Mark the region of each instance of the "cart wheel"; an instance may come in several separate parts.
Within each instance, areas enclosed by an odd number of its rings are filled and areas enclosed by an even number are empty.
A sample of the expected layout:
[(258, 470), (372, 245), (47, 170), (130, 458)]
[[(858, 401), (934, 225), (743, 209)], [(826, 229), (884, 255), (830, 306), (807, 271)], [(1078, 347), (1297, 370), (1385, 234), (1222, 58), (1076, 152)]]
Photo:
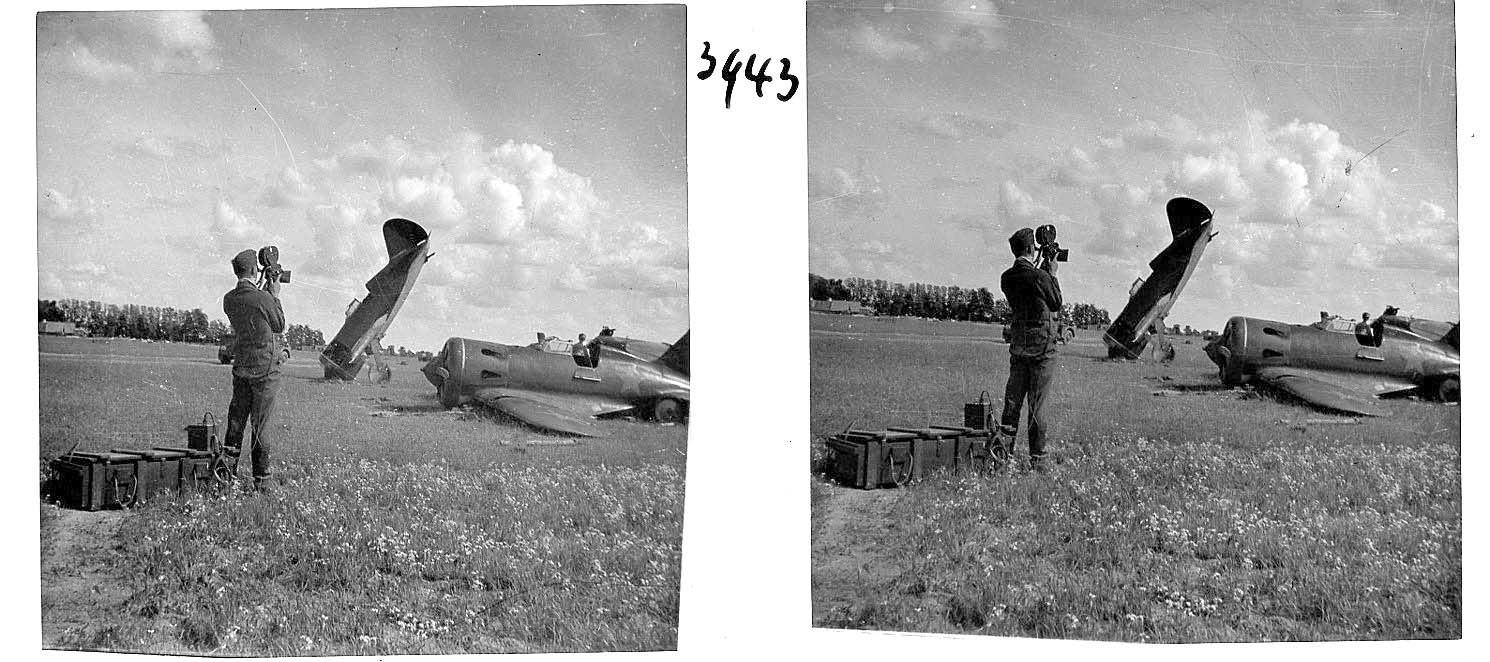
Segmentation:
[(655, 421), (674, 423), (681, 422), (682, 418), (682, 405), (677, 399), (671, 398), (662, 398), (656, 402), (653, 408), (653, 417)]
[(209, 471), (214, 483), (220, 487), (230, 485), (236, 481), (235, 469), (223, 457), (217, 457), (212, 462)]

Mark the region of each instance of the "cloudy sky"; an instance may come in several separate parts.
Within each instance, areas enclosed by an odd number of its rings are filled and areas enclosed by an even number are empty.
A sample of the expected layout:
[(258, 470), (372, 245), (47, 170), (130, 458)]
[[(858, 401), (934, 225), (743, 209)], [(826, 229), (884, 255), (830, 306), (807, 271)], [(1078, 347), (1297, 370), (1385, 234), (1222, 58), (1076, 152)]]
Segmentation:
[(1351, 316), (1399, 305), (1405, 314), (1451, 320), (1459, 319), (1454, 30), (1452, 2), (1337, 1), (1064, 3), (1005, 0), (857, 1), (808, 4), (810, 268), (814, 273), (997, 288), (997, 276), (1010, 262), (1006, 239), (1017, 227), (1053, 222), (1074, 257), (1059, 273), (1067, 299), (1120, 311), (1130, 284), (1169, 240), (1163, 205), (1174, 196), (1192, 196), (1214, 209), (1218, 236), (1167, 321), (1215, 330), (1236, 314), (1308, 323), (1322, 310)]
[(689, 327), (686, 163), (684, 10), (677, 6), (316, 10), (312, 11), (49, 13), (37, 17), (37, 187), (40, 296), (194, 308), (222, 320), (221, 295), (235, 283), (227, 260), (239, 250), (277, 243), (295, 280), (282, 292), (288, 320), (335, 334), (347, 304), (387, 259), (379, 228), (384, 220), (401, 215), (427, 227), (435, 254), (386, 338), (386, 343), (434, 349), (449, 335), (527, 343), (537, 329), (568, 338), (610, 324), (626, 335), (672, 341)]

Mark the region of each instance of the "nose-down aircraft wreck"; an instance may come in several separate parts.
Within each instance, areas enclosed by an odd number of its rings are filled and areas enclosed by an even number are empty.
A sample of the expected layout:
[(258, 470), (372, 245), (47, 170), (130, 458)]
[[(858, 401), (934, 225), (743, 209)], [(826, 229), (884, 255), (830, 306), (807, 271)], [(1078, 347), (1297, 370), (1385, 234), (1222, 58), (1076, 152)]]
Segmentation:
[(1252, 378), (1323, 408), (1374, 416), (1387, 413), (1371, 399), (1375, 396), (1415, 393), (1446, 401), (1458, 401), (1460, 369), (1459, 324), (1386, 315), (1378, 319), (1369, 333), (1353, 334), (1239, 316), (1230, 318), (1219, 338), (1205, 347), (1205, 352), (1219, 368), (1221, 380), (1228, 385), (1238, 385)]
[(470, 398), (538, 428), (576, 435), (599, 437), (601, 433), (591, 417), (638, 410), (660, 422), (679, 422), (686, 418), (690, 398), (689, 333), (685, 334), (657, 357), (639, 356), (611, 343), (591, 343), (589, 351), (577, 354), (553, 352), (534, 346), (514, 346), (462, 338), (449, 338), (440, 353), (422, 369), (427, 378), (437, 389), (441, 405), (454, 408)]
[(1149, 264), (1152, 271), (1149, 278), (1140, 280), (1131, 291), (1130, 300), (1102, 337), (1108, 348), (1108, 358), (1139, 359), (1148, 343), (1150, 332), (1162, 334), (1166, 315), (1189, 279), (1210, 241), (1216, 233), (1211, 232), (1213, 213), (1203, 204), (1190, 198), (1178, 197), (1167, 202), (1166, 211), (1173, 239)]
[(379, 369), (379, 376), (385, 381), (388, 376), (387, 368), (381, 365), (381, 338), (407, 297), (423, 266), (431, 256), (428, 252), (429, 234), (418, 224), (402, 218), (395, 218), (384, 222), (383, 232), (389, 257), (389, 263), (366, 283), (368, 294), (362, 301), (352, 301), (343, 326), (320, 356), (326, 379), (355, 380), (369, 355), (365, 350), (369, 349)]

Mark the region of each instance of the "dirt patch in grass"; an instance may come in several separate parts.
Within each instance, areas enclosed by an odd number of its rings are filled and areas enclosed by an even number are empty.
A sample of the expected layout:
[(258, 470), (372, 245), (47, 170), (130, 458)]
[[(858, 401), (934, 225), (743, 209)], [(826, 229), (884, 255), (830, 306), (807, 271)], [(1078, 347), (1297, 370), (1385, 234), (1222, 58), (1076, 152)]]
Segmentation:
[(42, 509), (41, 596), (43, 613), (49, 616), (42, 621), (43, 648), (71, 648), (87, 650), (115, 650), (122, 643), (107, 626), (100, 627), (98, 614), (119, 613), (130, 594), (110, 559), (115, 553), (115, 535), (126, 514), (121, 511), (84, 512), (43, 505)]

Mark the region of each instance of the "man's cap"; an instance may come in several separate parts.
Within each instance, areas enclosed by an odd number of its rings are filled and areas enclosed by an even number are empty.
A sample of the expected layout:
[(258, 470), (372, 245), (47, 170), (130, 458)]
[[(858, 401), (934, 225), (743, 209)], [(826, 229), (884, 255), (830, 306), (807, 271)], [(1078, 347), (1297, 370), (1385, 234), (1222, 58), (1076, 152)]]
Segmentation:
[(231, 261), (235, 274), (244, 274), (249, 273), (256, 268), (258, 263), (257, 254), (254, 250), (249, 249), (241, 252), (234, 256)]
[(1026, 227), (1020, 229), (1010, 236), (1009, 242), (1012, 253), (1017, 256), (1026, 254), (1035, 248), (1035, 232), (1030, 228)]

